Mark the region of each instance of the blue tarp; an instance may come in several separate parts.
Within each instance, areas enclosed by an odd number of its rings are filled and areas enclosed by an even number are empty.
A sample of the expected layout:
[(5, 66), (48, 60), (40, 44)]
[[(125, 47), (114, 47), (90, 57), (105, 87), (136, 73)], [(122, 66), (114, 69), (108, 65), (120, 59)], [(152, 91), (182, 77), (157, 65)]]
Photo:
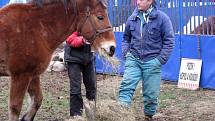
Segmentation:
[(202, 66), (202, 72), (201, 77), (200, 86), (206, 88), (215, 89), (215, 47), (214, 49), (215, 41), (215, 36), (203, 36), (199, 39), (201, 40), (200, 46), (201, 44), (201, 53), (203, 65)]
[(177, 81), (178, 80), (178, 76), (180, 67), (180, 37), (181, 36), (177, 35), (175, 37), (175, 47), (174, 47), (172, 55), (171, 54), (170, 58), (166, 64), (162, 66), (162, 79), (165, 80)]

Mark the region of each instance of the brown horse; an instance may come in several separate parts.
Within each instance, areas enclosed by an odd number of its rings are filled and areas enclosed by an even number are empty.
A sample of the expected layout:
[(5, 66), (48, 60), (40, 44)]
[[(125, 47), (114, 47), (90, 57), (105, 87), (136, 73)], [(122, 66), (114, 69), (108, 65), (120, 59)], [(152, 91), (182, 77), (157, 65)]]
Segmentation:
[[(41, 105), (42, 101), (42, 93), (40, 85), (40, 76), (46, 69), (50, 61), (53, 52), (71, 33), (77, 30), (85, 37), (98, 52), (106, 53), (108, 55), (113, 56), (116, 44), (113, 31), (110, 23), (108, 17), (106, 5), (104, 0), (40, 0), (44, 4), (38, 5), (33, 2), (26, 4), (11, 4), (0, 9), (0, 76), (11, 76), (9, 103), (9, 121), (18, 121), (23, 102), (23, 99), (26, 91), (30, 94), (31, 101), (27, 111), (20, 121), (33, 121), (37, 111)], [(39, 0), (35, 0), (36, 3)]]
[(209, 16), (206, 21), (204, 21), (201, 25), (194, 29), (191, 33), (194, 34), (198, 34), (211, 35), (215, 35), (215, 16)]

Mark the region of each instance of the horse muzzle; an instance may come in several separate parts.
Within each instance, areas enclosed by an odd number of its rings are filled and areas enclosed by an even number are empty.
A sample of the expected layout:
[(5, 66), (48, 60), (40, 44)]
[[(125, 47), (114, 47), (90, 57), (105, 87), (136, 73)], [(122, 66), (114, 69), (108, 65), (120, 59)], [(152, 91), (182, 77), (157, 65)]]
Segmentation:
[(112, 57), (113, 56), (115, 52), (116, 46), (115, 42), (102, 42), (101, 45), (101, 51), (102, 49), (104, 53), (105, 52), (108, 56)]

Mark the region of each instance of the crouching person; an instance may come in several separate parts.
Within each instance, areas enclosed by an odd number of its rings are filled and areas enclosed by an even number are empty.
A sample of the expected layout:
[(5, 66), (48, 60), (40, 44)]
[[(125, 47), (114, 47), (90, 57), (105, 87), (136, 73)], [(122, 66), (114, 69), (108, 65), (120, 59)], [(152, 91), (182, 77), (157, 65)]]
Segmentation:
[(87, 43), (83, 37), (84, 36), (78, 36), (78, 32), (74, 32), (71, 36), (68, 37), (66, 41), (64, 58), (67, 66), (69, 79), (70, 79), (70, 116), (75, 117), (81, 117), (83, 112), (83, 105), (84, 105), (81, 92), (81, 87), (82, 79), (86, 90), (86, 97), (88, 100), (85, 108), (90, 108), (86, 106), (90, 106), (88, 104), (94, 105), (94, 107), (95, 107), (96, 89), (96, 80), (95, 76), (96, 76), (95, 70), (94, 59), (95, 58), (94, 54), (91, 50), (91, 48), (90, 44), (87, 44)]

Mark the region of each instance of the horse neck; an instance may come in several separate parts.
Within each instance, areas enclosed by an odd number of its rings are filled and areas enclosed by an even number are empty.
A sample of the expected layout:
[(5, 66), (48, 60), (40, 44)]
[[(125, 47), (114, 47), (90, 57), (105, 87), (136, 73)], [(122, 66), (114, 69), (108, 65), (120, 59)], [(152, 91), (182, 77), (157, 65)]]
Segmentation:
[[(75, 31), (76, 25), (76, 21), (75, 12), (71, 11), (73, 10), (73, 8), (69, 8), (69, 9), (67, 12), (62, 4), (57, 4), (56, 6), (52, 5), (46, 6), (48, 7), (44, 6), (40, 12), (44, 16), (43, 18), (39, 18), (39, 23), (40, 30), (43, 32), (41, 34), (45, 41), (45, 43), (50, 50), (54, 51), (71, 33)], [(69, 6), (71, 7), (73, 6)]]

